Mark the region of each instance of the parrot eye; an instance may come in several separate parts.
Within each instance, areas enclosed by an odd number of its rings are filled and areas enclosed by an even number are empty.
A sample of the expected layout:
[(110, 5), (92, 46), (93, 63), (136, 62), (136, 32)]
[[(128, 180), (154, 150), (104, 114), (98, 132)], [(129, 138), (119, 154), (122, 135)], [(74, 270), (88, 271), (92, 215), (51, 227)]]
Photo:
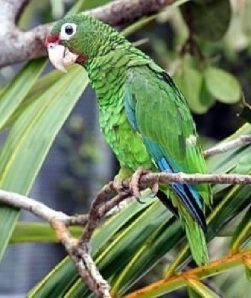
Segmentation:
[(73, 31), (73, 27), (71, 25), (67, 25), (65, 28), (65, 33), (68, 35), (72, 35)]
[(77, 27), (76, 24), (72, 23), (67, 23), (63, 25), (62, 25), (60, 33), (60, 39), (63, 40), (69, 40), (76, 32)]

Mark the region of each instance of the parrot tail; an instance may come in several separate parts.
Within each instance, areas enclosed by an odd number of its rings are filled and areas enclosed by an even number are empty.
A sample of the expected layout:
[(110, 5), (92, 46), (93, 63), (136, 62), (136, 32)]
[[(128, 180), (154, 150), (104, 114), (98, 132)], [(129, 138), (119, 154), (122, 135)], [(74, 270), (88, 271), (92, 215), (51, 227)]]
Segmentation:
[[(191, 196), (197, 191), (193, 188), (192, 192), (188, 192), (189, 196), (185, 194), (185, 189), (190, 190), (188, 189), (192, 186), (176, 184), (171, 187), (175, 193), (175, 198), (170, 190), (159, 190), (157, 194), (158, 199), (176, 216), (180, 218), (184, 227), (191, 251), (192, 255), (194, 259), (198, 265), (207, 264), (209, 260), (207, 247), (205, 235), (206, 227), (206, 223), (204, 215), (201, 208), (198, 206), (197, 201), (198, 193), (196, 199)], [(174, 199), (172, 205), (171, 201), (167, 197)], [(178, 187), (183, 186), (183, 191)]]
[(184, 184), (173, 183), (171, 186), (178, 199), (184, 206), (193, 219), (198, 223), (204, 232), (205, 234), (207, 230), (207, 228), (205, 218), (202, 207), (202, 199), (198, 192), (196, 191), (192, 185)]
[(200, 266), (209, 263), (209, 259), (207, 246), (205, 234), (203, 230), (200, 225), (196, 222), (192, 220), (190, 215), (186, 209), (182, 206), (178, 208), (181, 215), (181, 220), (184, 226), (190, 249), (193, 257), (196, 263)]
[[(183, 204), (187, 211), (190, 215), (200, 226), (204, 232), (205, 234), (207, 230), (207, 227), (204, 214), (202, 208), (202, 199), (198, 192), (196, 191), (192, 185), (175, 183), (171, 184), (172, 189), (176, 195), (177, 201), (178, 199), (181, 204)], [(157, 196), (164, 205), (172, 212), (177, 214), (177, 210), (175, 213), (175, 208), (171, 205), (169, 199), (168, 201), (166, 191), (162, 191), (160, 190), (157, 194)]]

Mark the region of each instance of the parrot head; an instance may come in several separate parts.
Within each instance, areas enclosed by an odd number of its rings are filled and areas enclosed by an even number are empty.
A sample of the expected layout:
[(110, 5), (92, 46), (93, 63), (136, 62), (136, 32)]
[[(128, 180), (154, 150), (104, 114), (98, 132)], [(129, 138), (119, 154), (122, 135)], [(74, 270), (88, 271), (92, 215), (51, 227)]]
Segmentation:
[(74, 63), (78, 63), (84, 65), (92, 58), (105, 55), (106, 53), (115, 48), (115, 45), (120, 37), (118, 35), (116, 31), (109, 26), (101, 22), (90, 16), (79, 14), (67, 17), (66, 17), (55, 24), (50, 33), (47, 37), (45, 42), (47, 47), (49, 59), (54, 66), (61, 71), (66, 72), (66, 68), (65, 67)]

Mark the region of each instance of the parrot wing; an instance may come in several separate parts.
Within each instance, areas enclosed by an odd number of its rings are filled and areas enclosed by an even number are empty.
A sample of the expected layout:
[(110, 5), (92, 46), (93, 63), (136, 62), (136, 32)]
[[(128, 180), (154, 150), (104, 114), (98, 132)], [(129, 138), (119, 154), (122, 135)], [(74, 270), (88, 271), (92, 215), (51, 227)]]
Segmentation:
[[(133, 128), (139, 132), (145, 145), (157, 168), (161, 171), (166, 171), (172, 173), (182, 172), (191, 173), (204, 173), (206, 169), (205, 162), (200, 147), (197, 143), (197, 136), (194, 123), (186, 101), (175, 85), (170, 77), (163, 71), (157, 72), (148, 66), (141, 66), (128, 69), (128, 77), (125, 88), (125, 110), (128, 120)], [(177, 197), (183, 204), (194, 220), (198, 222), (202, 229), (206, 230), (206, 225), (203, 213), (203, 199), (207, 204), (209, 201), (210, 193), (208, 185), (196, 185), (172, 183), (171, 186)]]

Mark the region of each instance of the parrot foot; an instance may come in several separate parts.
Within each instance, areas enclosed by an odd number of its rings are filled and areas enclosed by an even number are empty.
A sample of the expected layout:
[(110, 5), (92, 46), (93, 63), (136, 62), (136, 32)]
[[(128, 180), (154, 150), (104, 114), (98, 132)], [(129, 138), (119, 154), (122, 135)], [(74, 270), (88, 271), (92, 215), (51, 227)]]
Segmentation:
[(120, 178), (119, 175), (116, 175), (113, 182), (113, 186), (115, 190), (116, 190), (118, 194), (122, 194), (129, 193), (129, 190)]
[[(132, 176), (131, 181), (129, 186), (133, 195), (137, 200), (140, 203), (144, 203), (139, 199), (141, 195), (140, 193), (140, 189), (139, 186), (141, 177), (149, 173), (151, 173), (150, 171), (139, 168)], [(158, 184), (156, 181), (153, 186), (151, 190), (152, 190), (153, 197), (157, 194), (158, 190)]]
[(117, 176), (115, 176), (115, 178), (113, 182), (113, 186), (115, 190), (116, 190), (118, 194), (126, 194), (134, 196), (139, 203), (144, 204), (144, 202), (140, 201), (139, 197), (140, 197), (140, 192), (138, 191), (139, 192), (139, 196), (134, 195), (131, 185), (125, 185), (121, 179)]

